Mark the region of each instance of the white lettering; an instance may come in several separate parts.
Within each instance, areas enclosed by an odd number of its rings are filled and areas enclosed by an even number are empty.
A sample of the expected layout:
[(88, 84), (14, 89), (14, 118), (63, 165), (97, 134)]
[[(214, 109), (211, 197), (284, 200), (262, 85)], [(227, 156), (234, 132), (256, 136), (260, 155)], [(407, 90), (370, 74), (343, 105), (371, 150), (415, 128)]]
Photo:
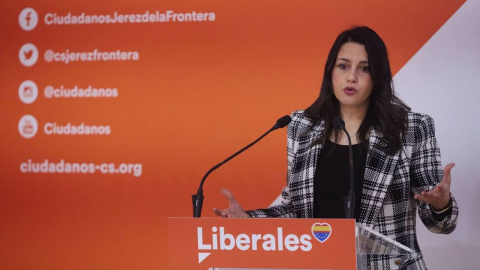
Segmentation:
[(163, 13), (158, 10), (154, 12), (146, 11), (144, 13), (126, 14), (120, 14), (116, 11), (110, 14), (85, 14), (85, 12), (78, 14), (74, 14), (68, 13), (65, 15), (54, 13), (47, 13), (44, 18), (45, 24), (48, 25), (67, 25), (90, 24), (98, 24), (133, 23), (143, 23), (186, 22), (192, 22), (215, 21), (215, 12), (197, 12), (195, 11), (183, 13), (179, 13), (169, 10)]
[(111, 135), (111, 130), (110, 126), (95, 126), (85, 125), (85, 123), (81, 123), (80, 125), (73, 125), (70, 123), (66, 123), (68, 124), (62, 126), (55, 123), (46, 123), (44, 126), (44, 130), (45, 134), (50, 135)]
[(275, 237), (271, 234), (267, 234), (263, 236), (262, 239), (265, 240), (262, 245), (262, 248), (267, 251), (275, 251), (276, 249)]
[[(220, 227), (220, 250), (232, 250), (235, 245), (235, 241), (233, 235), (224, 233), (224, 228), (222, 227)], [(226, 241), (228, 238), (229, 243), (227, 246)]]
[(218, 248), (218, 243), (217, 236), (216, 231), (217, 233), (217, 227), (213, 226), (215, 227), (212, 227), (212, 232), (215, 234), (212, 234), (212, 240), (213, 250), (217, 250)]
[(50, 13), (46, 15), (44, 21), (45, 19), (45, 24), (50, 25), (54, 22), (53, 21), (54, 15)]
[(277, 238), (278, 242), (278, 250), (281, 251), (283, 250), (283, 232), (282, 228), (277, 228), (277, 232), (278, 236)]
[(203, 244), (203, 231), (202, 227), (197, 227), (197, 231), (198, 245), (198, 249), (201, 250), (211, 250), (211, 245), (209, 244)]
[(257, 245), (258, 239), (259, 241), (262, 237), (261, 234), (253, 234), (252, 237), (252, 250), (257, 250)]
[[(206, 243), (204, 239), (206, 239), (203, 234), (203, 228), (197, 227), (198, 250), (232, 250), (236, 248), (243, 251), (250, 250), (258, 250), (259, 246), (265, 251), (283, 251), (285, 249), (293, 252), (299, 250), (307, 252), (312, 249), (311, 236), (307, 234), (300, 235), (300, 237), (294, 234), (289, 234), (284, 237), (283, 234), (283, 228), (277, 226), (277, 231), (276, 235), (272, 234), (252, 234), (250, 235), (243, 233), (236, 235), (231, 234), (226, 232), (224, 227), (218, 227), (212, 226), (211, 243)], [(106, 171), (107, 167), (101, 167), (102, 172)], [(122, 167), (120, 166), (120, 172), (124, 174)], [(129, 168), (128, 173), (131, 172)]]
[(236, 244), (237, 248), (243, 251), (248, 250), (250, 247), (250, 239), (248, 235), (244, 234), (239, 234), (236, 239)]
[(23, 173), (25, 173), (29, 170), (27, 170), (27, 165), (28, 167), (27, 163), (23, 162), (25, 163), (21, 163), (20, 167), (20, 171)]
[(295, 251), (299, 248), (298, 243), (299, 245), (299, 239), (296, 235), (290, 234), (286, 236), (285, 241), (285, 247), (290, 251)]
[(300, 237), (300, 241), (302, 245), (300, 246), (301, 250), (306, 251), (310, 251), (312, 249), (312, 245), (310, 241), (312, 238), (308, 235), (305, 234)]

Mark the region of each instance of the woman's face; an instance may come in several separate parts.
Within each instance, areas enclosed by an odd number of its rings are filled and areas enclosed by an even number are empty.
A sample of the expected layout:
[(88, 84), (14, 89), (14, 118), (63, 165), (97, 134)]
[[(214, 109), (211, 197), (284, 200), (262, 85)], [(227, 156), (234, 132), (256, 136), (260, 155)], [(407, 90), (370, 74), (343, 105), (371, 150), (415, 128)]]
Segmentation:
[(335, 65), (332, 72), (332, 81), (334, 93), (335, 96), (339, 102), (341, 109), (367, 109), (371, 93), (372, 93), (373, 83), (371, 79), (369, 69), (368, 56), (364, 46), (358, 43), (348, 42), (343, 44), (338, 53)]

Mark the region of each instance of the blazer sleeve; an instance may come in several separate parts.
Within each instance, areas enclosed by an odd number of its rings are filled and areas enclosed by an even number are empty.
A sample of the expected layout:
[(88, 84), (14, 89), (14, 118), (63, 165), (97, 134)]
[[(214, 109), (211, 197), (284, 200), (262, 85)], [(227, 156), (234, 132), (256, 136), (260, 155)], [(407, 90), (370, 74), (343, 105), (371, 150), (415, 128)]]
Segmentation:
[[(426, 115), (421, 115), (414, 118), (414, 132), (415, 142), (413, 146), (411, 159), (410, 174), (412, 187), (412, 191), (417, 194), (423, 191), (431, 190), (443, 179), (443, 169), (441, 165), (440, 150), (435, 135), (434, 122), (432, 118)], [(458, 217), (458, 206), (456, 201), (452, 194), (452, 209), (449, 215), (444, 216), (442, 220), (438, 220), (434, 215), (430, 206), (426, 202), (417, 201), (418, 207), (418, 212), (421, 220), (428, 229), (433, 232), (446, 234), (450, 233), (455, 229)]]
[(293, 165), (293, 160), (295, 149), (295, 143), (296, 131), (298, 127), (298, 111), (291, 114), (292, 120), (287, 129), (287, 184), (282, 190), (281, 194), (282, 198), (281, 203), (277, 205), (274, 205), (264, 209), (260, 209), (245, 211), (252, 217), (272, 217), (295, 218), (297, 217), (291, 202), (291, 194), (289, 185), (291, 176), (291, 172)]

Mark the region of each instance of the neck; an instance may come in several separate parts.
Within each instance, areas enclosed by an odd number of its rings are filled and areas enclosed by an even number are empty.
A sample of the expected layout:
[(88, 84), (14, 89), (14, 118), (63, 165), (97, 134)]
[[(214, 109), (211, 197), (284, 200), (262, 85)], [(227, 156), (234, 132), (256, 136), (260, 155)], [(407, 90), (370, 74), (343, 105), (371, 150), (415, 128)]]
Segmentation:
[(361, 123), (365, 117), (368, 107), (368, 103), (367, 106), (356, 107), (352, 107), (340, 106), (340, 115), (341, 117), (345, 122), (349, 121), (354, 122), (359, 122)]
[[(368, 107), (368, 106), (364, 107), (340, 107), (340, 117), (344, 120), (346, 129), (350, 135), (352, 140), (352, 144), (356, 144), (360, 142), (357, 137), (357, 132), (359, 128), (365, 117)], [(340, 134), (340, 141), (337, 143), (344, 144), (348, 144), (348, 140), (342, 131)]]

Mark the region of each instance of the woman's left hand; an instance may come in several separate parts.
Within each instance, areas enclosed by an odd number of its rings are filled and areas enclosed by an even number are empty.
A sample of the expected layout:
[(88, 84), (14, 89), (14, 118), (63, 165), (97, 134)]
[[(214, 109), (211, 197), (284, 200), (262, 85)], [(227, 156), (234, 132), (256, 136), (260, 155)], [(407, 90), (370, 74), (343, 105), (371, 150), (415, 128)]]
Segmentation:
[(451, 170), (455, 165), (454, 163), (450, 163), (445, 166), (444, 171), (444, 175), (442, 180), (433, 190), (427, 191), (422, 191), (421, 193), (414, 196), (415, 199), (422, 201), (430, 205), (436, 211), (441, 211), (445, 209), (449, 206), (451, 199), (450, 191), (451, 179)]

